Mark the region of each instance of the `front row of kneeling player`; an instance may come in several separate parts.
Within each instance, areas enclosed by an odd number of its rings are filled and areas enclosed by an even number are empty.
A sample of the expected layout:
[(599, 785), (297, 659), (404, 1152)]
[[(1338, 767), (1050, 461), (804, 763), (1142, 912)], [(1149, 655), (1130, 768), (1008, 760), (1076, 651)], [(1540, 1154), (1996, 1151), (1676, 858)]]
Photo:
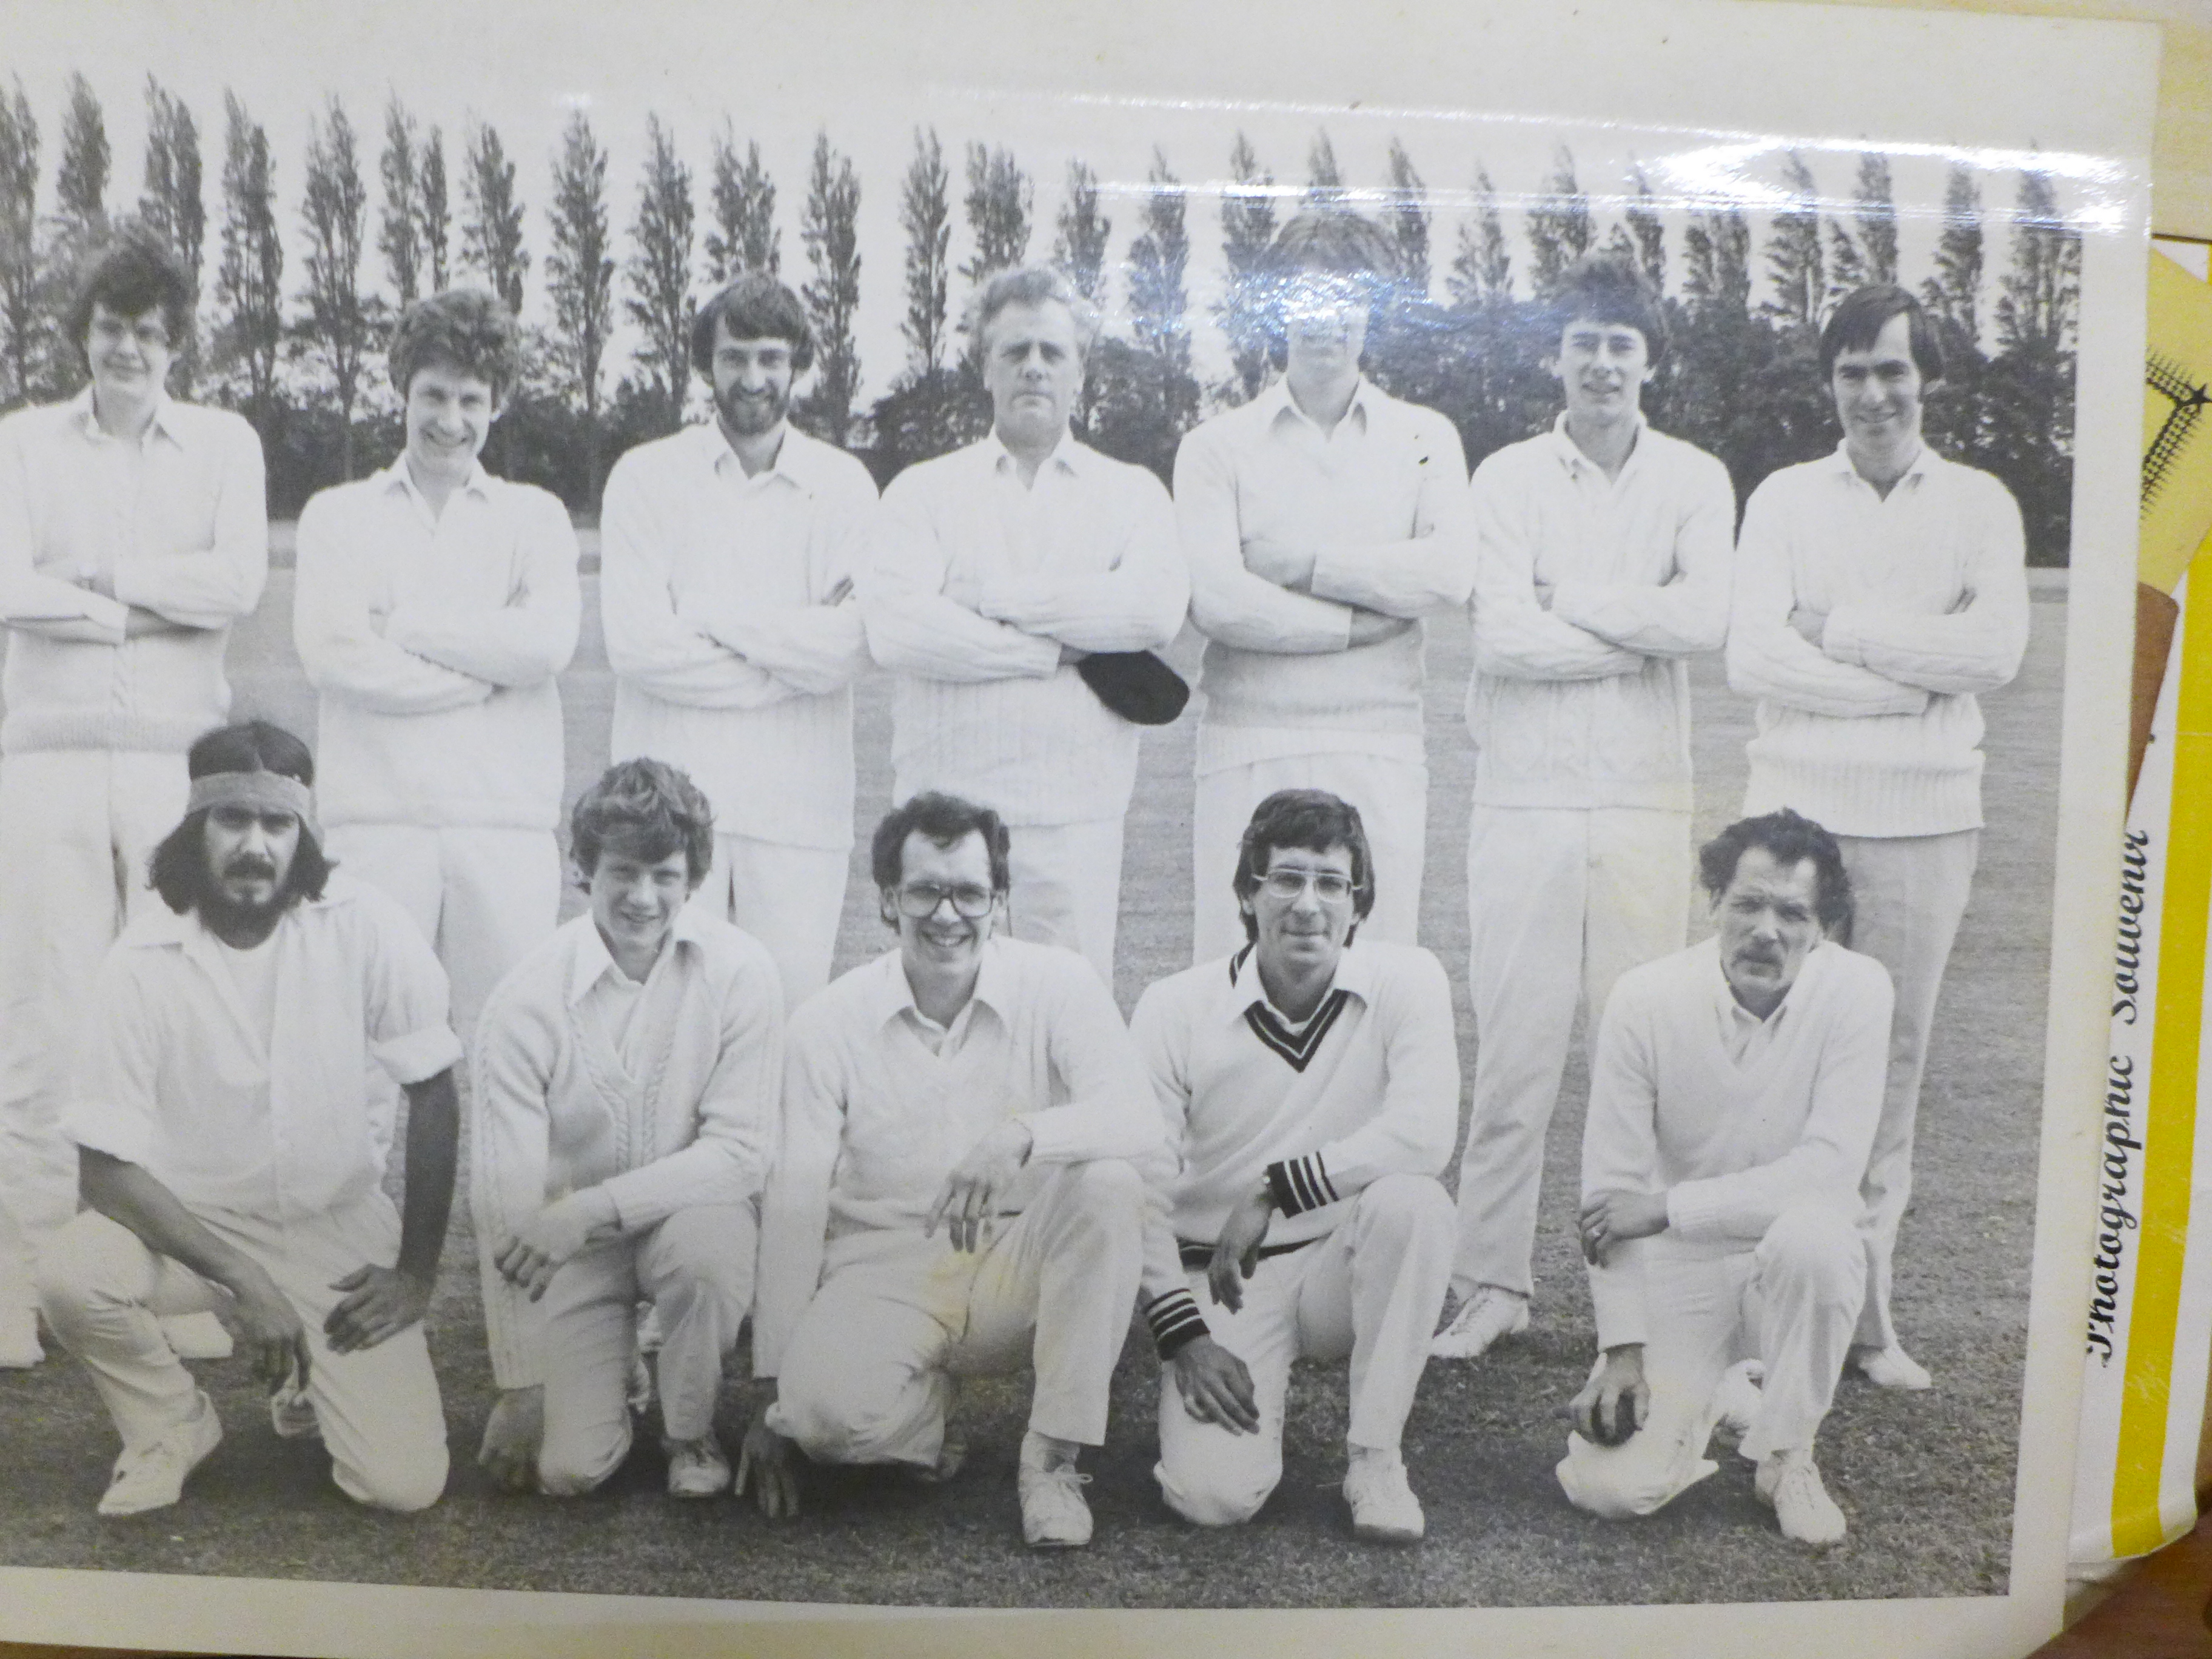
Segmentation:
[[(1139, 1298), (1163, 1362), (1156, 1478), (1170, 1508), (1201, 1526), (1249, 1519), (1279, 1480), (1288, 1371), (1297, 1358), (1351, 1360), (1346, 1497), (1359, 1536), (1410, 1541), (1425, 1525), (1399, 1445), (1450, 1275), (1454, 1210), (1437, 1179), (1454, 1142), (1460, 1084), (1449, 984), (1427, 951), (1354, 939), (1376, 894), (1359, 815), (1332, 794), (1291, 790), (1261, 802), (1243, 836), (1233, 878), (1249, 943), (1148, 988), (1128, 1028), (1082, 957), (1004, 935), (1009, 833), (994, 812), (942, 794), (912, 798), (878, 828), (872, 875), (897, 946), (782, 1017), (775, 967), (758, 942), (685, 902), (712, 861), (711, 811), (682, 772), (639, 759), (612, 767), (574, 807), (571, 850), (590, 907), (514, 969), (487, 1004), (473, 1063), (471, 1192), (497, 1395), (480, 1459), (505, 1485), (565, 1495), (593, 1489), (628, 1456), (639, 1307), (651, 1304), (670, 1492), (708, 1497), (733, 1482), (712, 1425), (726, 1363), (749, 1310), (763, 1393), (733, 1477), (772, 1518), (796, 1512), (805, 1463), (892, 1464), (941, 1480), (963, 1455), (949, 1420), (962, 1377), (1034, 1367), (1036, 1385), (1018, 1464), (1024, 1534), (1032, 1546), (1081, 1546), (1091, 1534), (1078, 1457), (1104, 1439), (1110, 1377)], [(43, 1255), (41, 1305), (58, 1338), (86, 1364), (125, 1443), (101, 1513), (163, 1508), (222, 1437), (215, 1411), (162, 1335), (162, 1315), (227, 1309), (271, 1394), (277, 1432), (320, 1435), (349, 1497), (402, 1511), (434, 1504), (447, 1474), (443, 1416), (422, 1334), (455, 1170), (457, 1042), (437, 963), (405, 915), (324, 860), (305, 745), (255, 722), (210, 732), (191, 749), (190, 810), (152, 863), (165, 910), (130, 928), (102, 969), (90, 1057), (70, 1115), (87, 1207)], [(1891, 996), (1885, 970), (1842, 946), (1851, 902), (1833, 838), (1787, 811), (1732, 825), (1701, 857), (1718, 936), (1625, 975), (1603, 1014), (1588, 1119), (1581, 1224), (1601, 1345), (1558, 1478), (1574, 1504), (1607, 1516), (1650, 1513), (1707, 1473), (1715, 1424), (1732, 1419), (1784, 1534), (1817, 1544), (1845, 1529), (1811, 1458), (1863, 1293), (1858, 1189), (1881, 1098)], [(374, 1060), (407, 1095), (403, 1211), (380, 1182), (396, 1126), (367, 1080)]]

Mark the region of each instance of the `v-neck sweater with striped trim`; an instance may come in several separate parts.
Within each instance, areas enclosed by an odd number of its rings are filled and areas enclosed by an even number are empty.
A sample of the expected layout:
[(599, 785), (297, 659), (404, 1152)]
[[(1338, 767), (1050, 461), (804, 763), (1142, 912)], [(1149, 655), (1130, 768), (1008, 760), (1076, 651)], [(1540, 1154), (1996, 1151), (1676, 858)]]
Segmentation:
[(1607, 1262), (1589, 1271), (1601, 1346), (1645, 1340), (1643, 1263), (1649, 1255), (1716, 1257), (1753, 1248), (1783, 1211), (1806, 1200), (1828, 1200), (1852, 1216), (1882, 1103), (1893, 996), (1888, 974), (1876, 960), (1829, 942), (1813, 949), (1772, 1020), (1772, 1036), (1738, 1066), (1723, 1037), (1730, 994), (1713, 938), (1632, 970), (1617, 982), (1601, 1021), (1583, 1143), (1583, 1196), (1608, 1190), (1667, 1193), (1668, 1224), (1661, 1233), (1618, 1247)]

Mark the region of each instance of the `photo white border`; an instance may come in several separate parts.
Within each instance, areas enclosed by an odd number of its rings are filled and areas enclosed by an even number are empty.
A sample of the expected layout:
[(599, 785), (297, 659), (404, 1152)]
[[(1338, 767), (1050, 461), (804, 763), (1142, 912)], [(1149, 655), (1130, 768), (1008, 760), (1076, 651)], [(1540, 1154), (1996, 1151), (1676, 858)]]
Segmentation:
[(1278, 1659), (1341, 1651), (1425, 1653), (1480, 1644), (1502, 1651), (1582, 1653), (1626, 1639), (1638, 1654), (2024, 1653), (2058, 1627), (2093, 1193), (2089, 1151), (2106, 1039), (2105, 990), (2126, 731), (2155, 29), (2144, 25), (1695, 0), (1664, 6), (1615, 0), (1554, 8), (1431, 0), (1368, 14), (1312, 0), (1258, 9), (1216, 0), (1116, 0), (1109, 6), (982, 0), (931, 25), (886, 0), (836, 0), (846, 25), (831, 38), (826, 7), (757, 15), (755, 9), (403, 1), (356, 13), (300, 10), (252, 0), (9, 0), (5, 70), (32, 79), (111, 52), (156, 69), (246, 24), (295, 73), (303, 106), (317, 94), (319, 66), (366, 52), (574, 90), (598, 73), (651, 73), (653, 52), (728, 52), (740, 94), (828, 116), (865, 101), (867, 84), (970, 89), (1311, 109), (1317, 117), (1380, 108), (1662, 127), (1889, 149), (1927, 145), (1988, 153), (2003, 168), (2031, 142), (2046, 153), (2104, 159), (2087, 173), (2096, 222), (2085, 237), (2056, 902), (2032, 1305), (2009, 1595), (1912, 1601), (1534, 1609), (1089, 1613), (876, 1609), (0, 1569), (0, 1639), (261, 1653), (623, 1655), (726, 1651), (742, 1626), (748, 1653), (961, 1655), (1036, 1649), (1109, 1655), (1211, 1640), (1265, 1644)]

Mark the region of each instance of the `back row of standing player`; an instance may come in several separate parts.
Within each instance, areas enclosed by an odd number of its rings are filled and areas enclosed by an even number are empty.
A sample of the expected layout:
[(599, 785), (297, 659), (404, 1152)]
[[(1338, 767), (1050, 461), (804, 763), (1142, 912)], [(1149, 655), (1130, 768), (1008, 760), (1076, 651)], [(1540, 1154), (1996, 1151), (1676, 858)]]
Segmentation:
[[(1922, 397), (1942, 370), (1934, 329), (1903, 289), (1861, 289), (1829, 319), (1819, 358), (1844, 434), (1833, 456), (1778, 471), (1752, 494), (1741, 530), (1722, 464), (1645, 422), (1639, 399), (1668, 352), (1658, 296), (1627, 262), (1585, 258), (1558, 295), (1553, 364), (1566, 405), (1553, 428), (1467, 468), (1450, 421), (1383, 394), (1360, 371), (1390, 252), (1374, 226), (1340, 210), (1286, 224), (1263, 272), (1282, 374), (1182, 441), (1173, 493), (1071, 434), (1097, 314), (1059, 271), (1036, 266), (986, 282), (972, 323), (994, 426), (981, 442), (902, 471), (879, 500), (864, 467), (785, 418), (813, 341), (797, 296), (769, 277), (741, 278), (701, 308), (691, 343), (717, 417), (629, 452), (607, 479), (602, 520), (602, 620), (617, 684), (613, 757), (650, 754), (684, 766), (713, 803), (717, 836), (706, 902), (767, 945), (793, 1006), (828, 981), (854, 832), (853, 684), (872, 663), (895, 673), (894, 797), (942, 789), (993, 806), (1012, 828), (1012, 931), (1082, 951), (1109, 981), (1139, 730), (1106, 702), (1133, 653), (1164, 647), (1188, 617), (1206, 638), (1196, 738), (1194, 957), (1223, 956), (1243, 941), (1228, 866), (1255, 804), (1280, 788), (1324, 788), (1358, 806), (1375, 857), (1375, 939), (1414, 941), (1426, 828), (1422, 617), (1472, 600), (1476, 669), (1467, 706), (1478, 755), (1468, 855), (1470, 985), (1478, 1040), (1449, 1322), (1435, 1352), (1468, 1358), (1527, 1325), (1542, 1148), (1580, 1002), (1595, 1012), (1625, 969), (1681, 947), (1692, 879), (1687, 658), (1726, 647), (1731, 686), (1759, 700), (1745, 813), (1790, 806), (1838, 833), (1857, 906), (1853, 945), (1883, 962), (1897, 987), (1887, 1097), (1866, 1179), (1870, 1283), (1851, 1360), (1878, 1383), (1928, 1386), (1898, 1339), (1887, 1295), (1931, 1015), (1978, 854), (1982, 721), (1974, 697), (2016, 673), (2028, 629), (2020, 514), (2003, 486), (1921, 441)], [(126, 242), (94, 272), (68, 325), (93, 376), (78, 398), (0, 422), (0, 620), (9, 629), (0, 770), (0, 1365), (36, 1359), (28, 1244), (76, 1207), (75, 1163), (56, 1123), (78, 1002), (187, 796), (183, 749), (228, 712), (227, 630), (258, 602), (267, 565), (262, 455), (244, 421), (169, 398), (163, 381), (192, 314), (190, 286), (157, 251)], [(441, 952), (465, 1033), (495, 983), (556, 921), (564, 737), (557, 686), (580, 627), (575, 536), (552, 495), (488, 474), (477, 458), (521, 366), (514, 321), (490, 296), (462, 289), (411, 307), (390, 348), (408, 446), (390, 469), (314, 496), (299, 525), (295, 640), (319, 699), (319, 806), (331, 856), (402, 902)]]

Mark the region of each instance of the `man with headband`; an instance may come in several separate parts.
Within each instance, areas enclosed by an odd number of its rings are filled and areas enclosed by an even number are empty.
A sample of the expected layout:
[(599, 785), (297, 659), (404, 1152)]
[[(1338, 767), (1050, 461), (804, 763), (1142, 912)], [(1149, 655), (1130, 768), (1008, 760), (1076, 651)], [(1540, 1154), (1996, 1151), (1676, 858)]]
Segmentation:
[[(419, 931), (388, 897), (331, 872), (315, 816), (313, 757), (292, 734), (258, 720), (207, 732), (190, 750), (187, 814), (153, 854), (152, 884), (165, 903), (132, 924), (109, 953), (94, 985), (85, 1049), (63, 1124), (79, 1152), (84, 1211), (52, 1237), (39, 1266), (40, 1308), (63, 1346), (85, 1363), (125, 1443), (99, 1513), (131, 1516), (176, 1504), (185, 1479), (222, 1438), (213, 1405), (159, 1334), (161, 1315), (225, 1310), (272, 1396), (272, 1423), (287, 1437), (320, 1433), (339, 1488), (360, 1503), (400, 1512), (423, 1510), (441, 1496), (448, 1467), (442, 1409), (422, 1329), (447, 1225), (457, 1158), (458, 1119), (446, 976)], [(382, 1188), (387, 1146), (368, 1086), (372, 1060), (408, 1095), (404, 1218)]]

